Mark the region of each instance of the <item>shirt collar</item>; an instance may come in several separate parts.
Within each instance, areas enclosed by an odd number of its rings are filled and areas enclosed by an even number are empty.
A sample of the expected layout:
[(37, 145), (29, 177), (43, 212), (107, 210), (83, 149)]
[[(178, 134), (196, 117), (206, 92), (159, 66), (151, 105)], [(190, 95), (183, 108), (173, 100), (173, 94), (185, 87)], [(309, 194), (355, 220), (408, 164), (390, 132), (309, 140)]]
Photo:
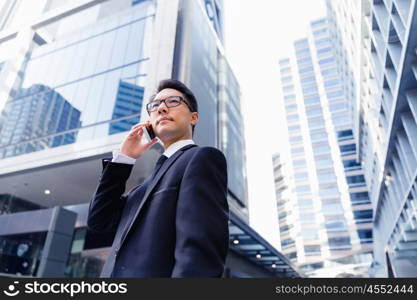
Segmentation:
[(193, 140), (191, 139), (188, 139), (184, 140), (180, 140), (172, 144), (164, 151), (163, 155), (164, 155), (169, 158), (170, 157), (178, 150), (187, 145), (194, 144), (195, 144)]

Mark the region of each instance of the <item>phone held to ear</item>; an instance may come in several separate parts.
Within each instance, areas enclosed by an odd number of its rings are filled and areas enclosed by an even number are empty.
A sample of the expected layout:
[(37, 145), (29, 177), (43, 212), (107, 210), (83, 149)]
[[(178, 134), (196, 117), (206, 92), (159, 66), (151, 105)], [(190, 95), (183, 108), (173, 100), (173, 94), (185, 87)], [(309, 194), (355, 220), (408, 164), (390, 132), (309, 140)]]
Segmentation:
[(156, 136), (153, 129), (151, 123), (150, 125), (145, 127), (151, 140), (155, 138)]
[(155, 133), (154, 132), (151, 123), (149, 126), (145, 126), (144, 135), (146, 139), (147, 140), (143, 142), (147, 143), (149, 142), (156, 137)]

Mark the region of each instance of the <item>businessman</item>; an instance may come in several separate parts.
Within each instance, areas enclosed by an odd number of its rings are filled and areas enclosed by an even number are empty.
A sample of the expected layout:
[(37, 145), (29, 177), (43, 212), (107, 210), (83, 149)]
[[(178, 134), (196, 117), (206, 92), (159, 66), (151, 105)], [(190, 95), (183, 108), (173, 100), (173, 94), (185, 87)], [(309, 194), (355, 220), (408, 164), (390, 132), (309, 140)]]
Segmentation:
[[(192, 136), (199, 117), (197, 101), (191, 90), (179, 81), (169, 79), (160, 82), (157, 91), (146, 107), (150, 117), (150, 121), (133, 126), (121, 145), (120, 150), (115, 152), (112, 159), (103, 159), (103, 169), (98, 186), (89, 207), (88, 224), (89, 229), (99, 232), (115, 232), (115, 236), (109, 256), (100, 277), (222, 277), (228, 246), (228, 232), (227, 169), (225, 157), (218, 149), (210, 147), (200, 147), (194, 144)], [(165, 151), (158, 161), (153, 172), (144, 182), (125, 193), (125, 184), (132, 170), (135, 161), (157, 142), (157, 137), (146, 143), (141, 143), (145, 127), (150, 125), (163, 144)]]

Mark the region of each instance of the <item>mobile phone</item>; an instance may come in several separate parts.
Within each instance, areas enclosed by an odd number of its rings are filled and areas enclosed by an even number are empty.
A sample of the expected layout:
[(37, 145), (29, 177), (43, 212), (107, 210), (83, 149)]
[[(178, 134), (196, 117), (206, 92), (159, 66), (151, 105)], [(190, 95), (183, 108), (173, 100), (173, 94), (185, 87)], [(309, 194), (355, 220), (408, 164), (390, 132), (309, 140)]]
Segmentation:
[(149, 126), (145, 126), (145, 130), (144, 132), (147, 137), (149, 140), (150, 141), (156, 137), (156, 136), (153, 129), (151, 123)]

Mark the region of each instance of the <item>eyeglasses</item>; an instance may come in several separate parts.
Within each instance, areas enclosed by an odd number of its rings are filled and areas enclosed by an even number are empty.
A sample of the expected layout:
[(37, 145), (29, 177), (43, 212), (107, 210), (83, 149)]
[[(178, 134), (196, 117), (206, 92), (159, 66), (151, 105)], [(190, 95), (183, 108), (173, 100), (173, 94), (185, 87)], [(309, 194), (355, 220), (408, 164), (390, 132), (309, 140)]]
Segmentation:
[(171, 96), (164, 99), (156, 100), (154, 100), (150, 102), (146, 105), (146, 110), (147, 108), (148, 113), (156, 111), (162, 102), (165, 103), (166, 107), (170, 108), (179, 106), (182, 103), (180, 102), (184, 102), (190, 110), (191, 111), (193, 111), (188, 103), (180, 96)]

